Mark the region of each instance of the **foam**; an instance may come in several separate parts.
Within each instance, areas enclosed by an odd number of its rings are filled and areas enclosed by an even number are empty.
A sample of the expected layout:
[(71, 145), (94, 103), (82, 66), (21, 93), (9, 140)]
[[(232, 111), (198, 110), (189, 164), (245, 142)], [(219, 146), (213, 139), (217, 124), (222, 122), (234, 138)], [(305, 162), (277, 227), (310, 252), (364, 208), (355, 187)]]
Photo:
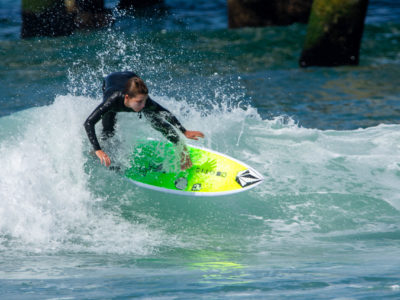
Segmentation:
[[(100, 99), (68, 95), (57, 97), (50, 106), (34, 108), (1, 119), (7, 125), (7, 118), (12, 118), (12, 131), (1, 136), (0, 145), (1, 168), (0, 173), (0, 247), (8, 250), (10, 244), (23, 251), (86, 251), (104, 253), (132, 253), (143, 255), (153, 253), (164, 247), (190, 247), (205, 238), (199, 236), (187, 237), (187, 231), (168, 233), (163, 229), (171, 221), (165, 216), (138, 216), (147, 210), (142, 207), (141, 212), (130, 211), (131, 219), (124, 217), (124, 211), (120, 208), (127, 203), (142, 202), (149, 206), (154, 201), (164, 201), (159, 193), (140, 193), (140, 189), (122, 181), (99, 164), (96, 158), (88, 154), (91, 149), (82, 125), (84, 120), (97, 105)], [(273, 198), (281, 199), (282, 206), (274, 217), (249, 213), (258, 217), (270, 229), (267, 234), (277, 238), (293, 238), (301, 232), (303, 237), (314, 238), (314, 232), (324, 228), (335, 231), (353, 229), (325, 223), (336, 219), (322, 220), (319, 216), (324, 210), (357, 215), (359, 207), (343, 206), (345, 197), (360, 199), (355, 202), (366, 212), (363, 216), (364, 220), (374, 219), (374, 210), (382, 209), (390, 214), (387, 204), (398, 210), (400, 206), (398, 179), (400, 172), (398, 160), (400, 149), (394, 141), (400, 139), (399, 125), (382, 125), (370, 128), (348, 131), (320, 130), (299, 127), (291, 118), (281, 117), (263, 121), (253, 107), (226, 102), (213, 105), (207, 110), (184, 100), (153, 94), (153, 98), (172, 111), (187, 129), (204, 131), (206, 138), (192, 143), (226, 153), (247, 163), (262, 173), (266, 178), (265, 183), (248, 193), (238, 196), (244, 204), (250, 199), (265, 206)], [(144, 119), (138, 119), (136, 114), (120, 113), (116, 136), (117, 148), (109, 148), (114, 160), (125, 160), (136, 141), (150, 137), (164, 139)], [(233, 213), (244, 214), (239, 208), (231, 207)], [(372, 201), (376, 201), (376, 205), (371, 206)]]
[[(71, 96), (58, 96), (51, 105), (25, 111), (16, 115), (21, 123), (26, 123), (26, 129), (17, 136), (0, 140), (0, 154), (2, 167), (0, 171), (0, 235), (4, 241), (0, 246), (11, 243), (18, 249), (36, 252), (59, 251), (130, 252), (141, 254), (150, 253), (163, 243), (164, 235), (162, 230), (150, 230), (146, 224), (135, 224), (125, 220), (111, 211), (104, 210), (99, 204), (108, 199), (97, 196), (89, 187), (90, 174), (85, 171), (84, 166), (88, 159), (88, 145), (83, 128), (83, 122), (97, 103), (94, 99)], [(173, 235), (167, 238), (173, 240)]]

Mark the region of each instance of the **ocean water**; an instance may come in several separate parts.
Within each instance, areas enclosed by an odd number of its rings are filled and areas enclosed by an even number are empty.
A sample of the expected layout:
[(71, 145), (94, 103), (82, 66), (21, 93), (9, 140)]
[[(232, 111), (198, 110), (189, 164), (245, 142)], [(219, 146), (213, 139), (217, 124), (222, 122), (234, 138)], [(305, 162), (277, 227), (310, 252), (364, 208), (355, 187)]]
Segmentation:
[[(400, 18), (399, 1), (370, 1), (359, 67), (348, 67), (299, 69), (297, 63), (306, 31), (306, 25), (228, 30), (225, 1), (166, 1), (167, 8), (156, 15), (131, 16), (114, 11), (116, 22), (113, 27), (91, 32), (78, 32), (68, 37), (19, 40), (19, 3), (3, 0), (0, 4), (0, 299), (387, 299), (400, 299)], [(172, 111), (187, 129), (204, 131), (206, 139), (191, 143), (225, 153), (249, 164), (264, 175), (264, 183), (247, 192), (221, 197), (196, 198), (159, 193), (134, 186), (100, 164), (93, 155), (82, 125), (85, 119), (101, 100), (101, 78), (110, 72), (125, 69), (134, 70), (144, 78), (154, 99)], [(135, 114), (120, 113), (115, 137), (103, 146), (114, 162), (123, 163), (138, 140), (163, 137)], [(106, 1), (109, 8), (118, 1)]]

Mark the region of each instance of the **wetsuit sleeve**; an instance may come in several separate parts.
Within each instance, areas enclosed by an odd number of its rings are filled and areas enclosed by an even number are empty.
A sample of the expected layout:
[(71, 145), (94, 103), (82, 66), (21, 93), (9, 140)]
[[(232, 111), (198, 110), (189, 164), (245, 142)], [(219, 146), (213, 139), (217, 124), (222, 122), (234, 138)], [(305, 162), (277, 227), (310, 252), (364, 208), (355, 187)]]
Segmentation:
[(151, 99), (149, 98), (147, 101), (146, 106), (143, 110), (143, 113), (150, 122), (153, 128), (160, 132), (170, 141), (175, 144), (179, 143), (180, 138), (178, 132), (177, 134), (176, 128), (180, 130), (184, 134), (186, 130), (173, 114), (163, 107)]
[(90, 142), (92, 145), (95, 151), (100, 150), (101, 150), (95, 131), (95, 126), (97, 122), (101, 119), (103, 115), (110, 111), (111, 111), (113, 103), (118, 95), (116, 94), (110, 97), (104, 102), (99, 105), (89, 116), (84, 123), (84, 126), (88, 137)]

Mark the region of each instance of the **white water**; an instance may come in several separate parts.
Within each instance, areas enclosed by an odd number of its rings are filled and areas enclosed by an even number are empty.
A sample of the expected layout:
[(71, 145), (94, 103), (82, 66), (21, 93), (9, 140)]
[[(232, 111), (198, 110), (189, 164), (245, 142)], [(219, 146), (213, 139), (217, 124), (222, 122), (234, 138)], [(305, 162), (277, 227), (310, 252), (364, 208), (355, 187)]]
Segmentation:
[[(151, 252), (162, 243), (168, 243), (175, 238), (171, 236), (166, 237), (159, 229), (149, 229), (146, 225), (130, 223), (98, 207), (96, 203), (104, 200), (93, 194), (87, 185), (90, 174), (85, 173), (84, 166), (88, 158), (89, 149), (82, 123), (96, 104), (95, 100), (80, 97), (58, 96), (52, 105), (28, 110), (2, 119), (2, 127), (7, 129), (8, 133), (2, 138), (0, 146), (1, 165), (0, 174), (0, 236), (2, 240), (0, 246), (3, 250), (11, 248), (7, 240), (11, 243), (13, 250), (18, 249), (36, 252), (61, 251), (85, 251), (105, 253), (110, 252), (132, 252), (138, 254), (146, 254)], [(16, 121), (8, 123), (8, 119), (13, 119)]]
[[(63, 251), (105, 253), (130, 253), (138, 255), (154, 254), (162, 247), (183, 248), (200, 247), (206, 238), (204, 229), (189, 235), (184, 225), (188, 220), (171, 220), (160, 211), (154, 215), (156, 205), (174, 206), (178, 209), (209, 205), (205, 219), (212, 225), (222, 221), (211, 217), (220, 213), (220, 209), (228, 209), (237, 223), (254, 222), (263, 227), (258, 240), (251, 247), (261, 247), (271, 240), (292, 240), (297, 234), (311, 241), (319, 231), (334, 237), (338, 231), (344, 234), (354, 232), (390, 232), (398, 230), (399, 223), (393, 224), (390, 215), (400, 208), (400, 125), (382, 125), (372, 128), (349, 131), (324, 131), (299, 127), (289, 119), (262, 120), (253, 108), (216, 107), (204, 113), (182, 101), (154, 96), (154, 99), (170, 109), (188, 129), (204, 131), (206, 139), (195, 143), (238, 158), (260, 171), (266, 178), (265, 183), (250, 192), (232, 198), (233, 204), (229, 208), (229, 198), (214, 198), (204, 204), (178, 197), (176, 201), (159, 193), (150, 193), (122, 181), (120, 177), (101, 166), (93, 156), (82, 123), (100, 100), (68, 95), (57, 97), (52, 105), (27, 110), (0, 119), (0, 153), (0, 250), (48, 253)], [(120, 148), (110, 155), (117, 160), (127, 156), (135, 140), (150, 137), (164, 139), (143, 119), (139, 119), (136, 114), (120, 113), (116, 138)], [(144, 202), (144, 207), (137, 211), (121, 206)], [(246, 208), (246, 201), (260, 207), (264, 207), (262, 211)], [(378, 211), (385, 214), (381, 222), (374, 214)], [(349, 223), (352, 218), (358, 218), (358, 226)]]

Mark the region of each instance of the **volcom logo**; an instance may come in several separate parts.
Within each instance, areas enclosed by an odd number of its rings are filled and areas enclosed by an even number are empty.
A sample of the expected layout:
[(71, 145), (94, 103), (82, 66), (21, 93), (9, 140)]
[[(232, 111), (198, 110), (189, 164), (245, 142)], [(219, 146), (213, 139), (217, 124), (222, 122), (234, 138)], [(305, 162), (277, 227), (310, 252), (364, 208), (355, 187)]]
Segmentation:
[(238, 172), (237, 176), (236, 177), (236, 182), (240, 184), (243, 188), (257, 183), (263, 180), (259, 177), (256, 173), (249, 169), (246, 170)]

